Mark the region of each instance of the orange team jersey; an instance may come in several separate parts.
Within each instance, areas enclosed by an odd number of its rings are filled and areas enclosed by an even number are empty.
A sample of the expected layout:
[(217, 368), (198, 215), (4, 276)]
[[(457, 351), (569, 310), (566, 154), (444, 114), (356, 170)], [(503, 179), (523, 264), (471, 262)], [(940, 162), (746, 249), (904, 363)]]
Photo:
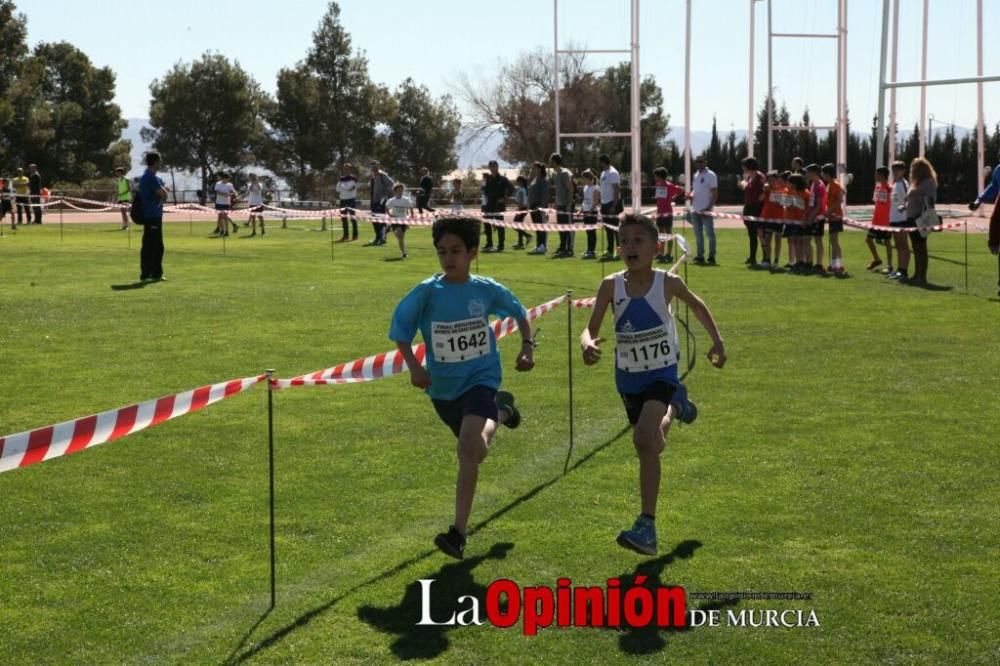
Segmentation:
[(892, 188), (888, 183), (877, 183), (873, 194), (874, 210), (872, 221), (872, 225), (884, 226), (888, 226), (889, 222), (890, 206), (890, 200)]
[(827, 217), (836, 220), (842, 220), (844, 215), (843, 203), (844, 193), (843, 187), (839, 181), (834, 179), (827, 185)]
[(768, 220), (780, 220), (784, 219), (784, 211), (783, 202), (785, 191), (780, 185), (772, 190), (769, 184), (765, 184), (763, 191), (763, 205), (761, 217)]
[(785, 211), (784, 219), (791, 221), (796, 221), (800, 222), (804, 220), (809, 196), (809, 191), (801, 191), (791, 190), (788, 194), (786, 198), (788, 205)]

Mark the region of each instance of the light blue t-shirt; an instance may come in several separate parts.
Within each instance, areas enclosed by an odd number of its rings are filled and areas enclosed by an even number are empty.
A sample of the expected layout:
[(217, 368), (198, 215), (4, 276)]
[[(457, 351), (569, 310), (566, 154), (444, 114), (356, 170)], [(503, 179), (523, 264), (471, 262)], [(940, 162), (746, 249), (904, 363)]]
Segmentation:
[(492, 279), (473, 275), (465, 283), (452, 283), (445, 280), (443, 274), (438, 274), (418, 284), (401, 300), (392, 317), (389, 340), (411, 344), (418, 330), (426, 344), (426, 361), (432, 384), (426, 391), (432, 399), (454, 400), (474, 386), (480, 385), (495, 389), (500, 387), (502, 372), (494, 334), (488, 324), (490, 314), (500, 318), (526, 316), (525, 309), (512, 292)]

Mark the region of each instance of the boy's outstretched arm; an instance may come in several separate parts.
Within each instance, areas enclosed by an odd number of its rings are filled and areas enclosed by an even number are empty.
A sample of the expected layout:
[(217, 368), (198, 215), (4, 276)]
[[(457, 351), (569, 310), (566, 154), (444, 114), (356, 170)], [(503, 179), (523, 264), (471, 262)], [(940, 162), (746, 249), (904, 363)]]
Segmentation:
[(431, 385), (431, 379), (429, 374), (425, 368), (417, 361), (412, 349), (411, 343), (406, 342), (396, 341), (397, 347), (399, 352), (403, 357), (410, 372), (410, 378), (411, 384), (419, 388), (426, 389)]
[[(580, 342), (584, 364), (589, 365), (596, 364), (600, 358), (601, 354), (599, 346), (605, 339), (598, 337), (603, 320), (614, 293), (614, 276), (609, 276), (603, 280), (599, 287), (589, 323), (580, 335)], [(571, 302), (569, 307), (573, 307)]]
[(516, 371), (529, 371), (534, 367), (533, 352), (535, 343), (532, 337), (531, 325), (526, 317), (521, 317), (516, 320), (517, 326), (522, 339), (521, 348), (517, 357), (516, 366)]
[(665, 280), (665, 295), (668, 300), (675, 297), (689, 306), (698, 320), (709, 334), (713, 343), (707, 355), (710, 362), (717, 368), (722, 368), (727, 360), (723, 341), (715, 321), (707, 306), (701, 298), (689, 290), (687, 286), (679, 276), (668, 275)]

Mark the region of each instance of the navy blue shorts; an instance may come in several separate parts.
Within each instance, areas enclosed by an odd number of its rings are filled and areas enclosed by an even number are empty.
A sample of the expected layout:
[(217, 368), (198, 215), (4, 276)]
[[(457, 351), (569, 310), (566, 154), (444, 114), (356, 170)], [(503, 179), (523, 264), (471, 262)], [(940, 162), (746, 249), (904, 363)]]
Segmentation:
[(842, 219), (829, 219), (827, 223), (829, 228), (829, 233), (838, 233), (844, 231), (844, 224)]
[(629, 422), (633, 427), (638, 422), (643, 406), (648, 401), (658, 401), (669, 407), (676, 393), (684, 390), (683, 385), (675, 385), (661, 380), (652, 384), (639, 393), (620, 393)]
[(665, 215), (658, 215), (656, 218), (656, 224), (659, 232), (664, 233), (672, 233), (674, 215), (670, 214)]
[(467, 415), (473, 415), (499, 422), (499, 412), (496, 402), (497, 390), (481, 385), (476, 385), (457, 398), (450, 400), (432, 399), (435, 410), (442, 421), (451, 429), (455, 436), (459, 436), (462, 420)]

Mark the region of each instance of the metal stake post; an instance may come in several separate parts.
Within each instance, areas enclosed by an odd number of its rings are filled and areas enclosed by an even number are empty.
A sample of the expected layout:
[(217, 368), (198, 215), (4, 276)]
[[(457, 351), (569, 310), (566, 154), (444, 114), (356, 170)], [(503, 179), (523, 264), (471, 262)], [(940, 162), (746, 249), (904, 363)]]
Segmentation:
[(566, 460), (564, 466), (564, 474), (567, 472), (573, 451), (574, 445), (574, 422), (573, 405), (574, 401), (573, 380), (573, 342), (572, 313), (574, 306), (572, 297), (573, 291), (568, 289), (566, 293), (567, 313), (567, 347), (568, 359), (567, 366), (568, 388), (568, 408), (569, 430), (569, 446)]
[(274, 458), (273, 411), (273, 392), (271, 384), (275, 372), (274, 368), (266, 370), (268, 386), (267, 395), (268, 425), (268, 449), (269, 471), (269, 536), (270, 558), (270, 609), (274, 608), (276, 604), (276, 566), (275, 543)]

